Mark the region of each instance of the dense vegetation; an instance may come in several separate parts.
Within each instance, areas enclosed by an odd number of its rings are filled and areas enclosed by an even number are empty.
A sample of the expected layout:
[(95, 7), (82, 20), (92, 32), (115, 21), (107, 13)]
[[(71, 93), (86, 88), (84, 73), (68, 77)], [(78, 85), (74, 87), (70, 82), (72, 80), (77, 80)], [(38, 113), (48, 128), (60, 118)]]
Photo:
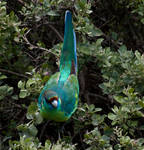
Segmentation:
[[(64, 0), (3, 0), (0, 3), (0, 150), (8, 150), (79, 150), (144, 150), (144, 57), (143, 53), (144, 47), (144, 0), (100, 0), (102, 1), (94, 0)], [(59, 58), (63, 40), (64, 22), (64, 16), (65, 10), (70, 10), (73, 14), (73, 19), (74, 27), (76, 32), (79, 70), (80, 98), (79, 106), (76, 112), (68, 122), (64, 123), (58, 123), (50, 121), (45, 121), (40, 115), (37, 106), (37, 99), (42, 88), (51, 75), (57, 71), (59, 66)]]

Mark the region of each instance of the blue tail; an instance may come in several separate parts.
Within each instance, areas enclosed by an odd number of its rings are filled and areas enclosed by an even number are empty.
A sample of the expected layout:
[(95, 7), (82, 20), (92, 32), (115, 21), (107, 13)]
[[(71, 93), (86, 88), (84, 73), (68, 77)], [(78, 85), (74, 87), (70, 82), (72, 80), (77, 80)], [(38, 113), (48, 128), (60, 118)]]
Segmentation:
[(61, 85), (62, 86), (69, 76), (71, 74), (77, 74), (77, 62), (76, 45), (76, 38), (75, 33), (73, 27), (72, 20), (72, 16), (70, 11), (66, 11), (65, 16), (65, 24), (64, 41), (63, 48), (62, 48), (60, 60), (60, 72), (59, 85)]

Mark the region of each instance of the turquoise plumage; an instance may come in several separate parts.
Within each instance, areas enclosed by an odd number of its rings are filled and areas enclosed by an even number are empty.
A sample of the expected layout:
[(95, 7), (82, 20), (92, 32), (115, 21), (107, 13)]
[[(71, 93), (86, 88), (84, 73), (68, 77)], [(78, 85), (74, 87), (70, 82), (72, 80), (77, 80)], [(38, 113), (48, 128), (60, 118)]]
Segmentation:
[(76, 40), (75, 33), (73, 29), (72, 18), (71, 12), (70, 11), (66, 11), (65, 16), (65, 23), (64, 40), (63, 47), (61, 51), (60, 64), (60, 72), (58, 72), (51, 76), (51, 77), (46, 84), (41, 92), (39, 97), (38, 100), (38, 106), (40, 110), (41, 115), (45, 118), (49, 120), (53, 120), (58, 122), (62, 122), (68, 120), (74, 112), (76, 109), (78, 104), (79, 86), (77, 76), (77, 65), (76, 44)]

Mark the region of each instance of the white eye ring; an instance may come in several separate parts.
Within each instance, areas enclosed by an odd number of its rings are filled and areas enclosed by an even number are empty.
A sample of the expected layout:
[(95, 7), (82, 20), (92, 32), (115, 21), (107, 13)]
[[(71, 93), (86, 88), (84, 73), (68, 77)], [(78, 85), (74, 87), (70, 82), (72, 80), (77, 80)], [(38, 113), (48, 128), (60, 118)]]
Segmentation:
[(56, 100), (54, 100), (51, 102), (52, 106), (56, 108), (58, 104), (58, 101)]

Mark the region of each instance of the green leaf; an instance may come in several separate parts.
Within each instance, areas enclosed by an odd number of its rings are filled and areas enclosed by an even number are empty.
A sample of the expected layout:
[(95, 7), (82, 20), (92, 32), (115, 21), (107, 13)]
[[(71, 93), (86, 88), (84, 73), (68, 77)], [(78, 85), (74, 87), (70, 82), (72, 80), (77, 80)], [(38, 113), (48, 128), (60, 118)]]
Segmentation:
[(142, 24), (144, 24), (144, 18), (142, 18), (141, 21)]
[(33, 119), (32, 115), (34, 115), (37, 110), (37, 106), (35, 102), (33, 102), (29, 105), (27, 113), (27, 119)]
[(35, 127), (33, 123), (30, 122), (26, 124), (22, 124), (18, 126), (17, 127), (18, 130), (21, 131), (21, 135), (24, 135), (26, 137), (35, 137), (37, 135), (38, 131), (36, 127)]
[(52, 145), (50, 141), (51, 140), (46, 140), (45, 143), (45, 150), (50, 150)]
[(92, 104), (88, 106), (89, 111), (92, 112), (95, 108), (96, 107)]
[(8, 87), (7, 90), (8, 95), (11, 95), (13, 92), (13, 87)]
[(36, 127), (32, 124), (31, 124), (28, 129), (29, 129), (30, 134), (35, 137), (37, 135), (38, 131)]
[(105, 115), (93, 114), (91, 118), (92, 119), (92, 123), (95, 127), (96, 126), (100, 124), (103, 123), (104, 119), (105, 119)]
[(50, 16), (58, 16), (60, 15), (56, 12), (51, 10), (51, 12), (50, 10), (47, 14)]
[(43, 119), (42, 116), (41, 116), (39, 111), (38, 110), (37, 103), (35, 102), (33, 102), (29, 105), (28, 110), (28, 111), (26, 115), (27, 119), (33, 119), (33, 120), (35, 124), (39, 124), (42, 123)]
[(15, 37), (14, 40), (15, 42), (19, 42), (19, 37)]
[(103, 35), (102, 31), (100, 29), (96, 28), (92, 25), (90, 26), (88, 26), (87, 31), (88, 35), (92, 37), (96, 36), (100, 36)]
[(135, 53), (136, 58), (139, 60), (141, 59), (141, 55), (140, 52), (136, 50)]
[(14, 95), (13, 94), (12, 99), (17, 100), (18, 100), (18, 95)]
[(0, 80), (6, 79), (7, 77), (8, 76), (2, 75), (0, 75)]
[(144, 101), (140, 100), (138, 103), (140, 106), (144, 108)]
[(110, 33), (112, 34), (112, 38), (115, 40), (119, 39), (118, 38), (118, 34), (115, 32)]
[(92, 33), (93, 36), (102, 36), (103, 34), (101, 30), (97, 28), (95, 28)]
[(25, 82), (22, 82), (21, 79), (18, 83), (18, 88), (23, 89), (25, 85)]
[(43, 120), (43, 117), (39, 114), (41, 113), (37, 112), (35, 113), (36, 121), (35, 119), (36, 124), (41, 124)]
[(104, 141), (110, 141), (110, 137), (109, 137), (105, 135), (103, 135), (102, 138)]
[(95, 112), (103, 111), (102, 110), (102, 108), (95, 108)]
[(118, 103), (123, 104), (125, 101), (123, 96), (114, 96), (114, 98)]
[(108, 117), (110, 120), (115, 120), (117, 117), (115, 114), (111, 113), (110, 114), (109, 112)]
[(122, 106), (121, 109), (121, 111), (126, 112), (131, 112), (129, 108), (130, 107), (124, 106)]
[(99, 125), (98, 120), (96, 118), (92, 120), (92, 124), (95, 126)]
[(28, 91), (26, 89), (22, 89), (24, 90), (21, 90), (19, 96), (20, 98), (24, 98), (28, 96)]
[(96, 46), (101, 46), (101, 44), (104, 39), (100, 38), (96, 41)]
[(43, 3), (44, 0), (39, 0), (40, 3)]
[(26, 84), (26, 87), (29, 88), (32, 84), (36, 83), (36, 81), (32, 79), (29, 79)]
[(2, 94), (6, 92), (7, 90), (7, 85), (2, 85), (4, 86), (0, 86), (0, 93)]
[(134, 91), (134, 88), (129, 88), (128, 91), (131, 95)]

